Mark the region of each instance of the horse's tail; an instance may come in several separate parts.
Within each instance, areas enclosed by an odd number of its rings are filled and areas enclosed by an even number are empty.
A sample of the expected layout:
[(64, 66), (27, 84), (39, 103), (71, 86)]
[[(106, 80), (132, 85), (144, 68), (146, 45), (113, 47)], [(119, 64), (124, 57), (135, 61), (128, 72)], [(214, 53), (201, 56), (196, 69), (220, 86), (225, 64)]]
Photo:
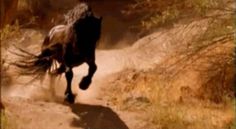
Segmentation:
[(18, 47), (16, 47), (18, 51), (17, 53), (15, 52), (14, 51), (14, 55), (16, 55), (21, 58), (18, 59), (18, 60), (12, 63), (10, 63), (19, 68), (18, 72), (19, 72), (20, 75), (24, 75), (33, 77), (32, 80), (33, 81), (37, 79), (42, 79), (45, 77), (46, 73), (51, 72), (52, 67), (54, 62), (52, 56), (53, 56), (51, 52), (50, 51), (46, 49), (41, 52), (41, 53), (37, 55), (26, 51)]

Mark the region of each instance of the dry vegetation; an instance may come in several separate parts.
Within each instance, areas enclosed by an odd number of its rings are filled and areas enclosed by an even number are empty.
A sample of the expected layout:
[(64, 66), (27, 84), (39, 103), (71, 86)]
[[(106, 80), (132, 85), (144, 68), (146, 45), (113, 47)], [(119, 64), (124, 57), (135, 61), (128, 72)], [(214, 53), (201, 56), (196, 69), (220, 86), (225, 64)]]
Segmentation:
[[(235, 4), (232, 0), (136, 0), (133, 4), (128, 6), (123, 12), (126, 16), (137, 16), (140, 23), (132, 27), (138, 29), (142, 35), (146, 35), (155, 31), (161, 28), (174, 27), (179, 23), (188, 25), (194, 21), (206, 20), (208, 25), (203, 28), (204, 31), (185, 45), (181, 41), (185, 42), (185, 39), (180, 39), (174, 44), (178, 44), (171, 56), (151, 70), (145, 70), (127, 69), (113, 75), (111, 81), (107, 84), (112, 86), (103, 90), (107, 92), (105, 101), (108, 101), (111, 105), (123, 111), (137, 112), (142, 114), (143, 118), (139, 118), (148, 123), (142, 128), (157, 129), (236, 129), (235, 116), (235, 91), (234, 87), (235, 69), (234, 51), (235, 44), (233, 35), (235, 32), (234, 20), (235, 7), (232, 7), (232, 3)], [(49, 26), (61, 22), (61, 15), (56, 16), (47, 13), (50, 9), (51, 12), (67, 8), (60, 5), (53, 5), (51, 0), (46, 0), (39, 1), (35, 0), (18, 0), (21, 13), (15, 15), (19, 17), (23, 11), (24, 19), (12, 20), (8, 19), (1, 30), (1, 41), (6, 40), (20, 33), (20, 29), (27, 27), (37, 26), (38, 22), (51, 16), (55, 16), (48, 21)], [(9, 120), (2, 114), (1, 119), (3, 124), (7, 124)], [(183, 29), (180, 33), (187, 34), (189, 30)], [(2, 66), (2, 74), (6, 71)], [(29, 22), (24, 22), (30, 18)], [(4, 64), (4, 59), (1, 63)], [(5, 13), (7, 15), (14, 15)]]
[[(235, 103), (233, 85), (234, 75), (233, 71), (234, 67), (232, 51), (234, 46), (232, 40), (231, 40), (224, 43), (220, 42), (198, 52), (193, 56), (190, 59), (184, 60), (180, 58), (181, 63), (175, 64), (171, 71), (167, 70), (166, 65), (168, 66), (172, 64), (172, 62), (165, 62), (163, 67), (158, 66), (153, 70), (146, 71), (132, 70), (128, 69), (114, 75), (112, 81), (107, 85), (110, 85), (109, 93), (107, 98), (111, 105), (116, 107), (124, 111), (139, 112), (143, 118), (138, 118), (147, 121), (147, 125), (142, 128), (173, 129), (200, 129), (204, 128), (209, 129), (235, 129), (234, 107)], [(173, 58), (179, 58), (179, 55)], [(169, 60), (173, 60), (172, 56)]]
[(172, 25), (178, 22), (179, 20), (187, 22), (190, 22), (197, 19), (209, 18), (213, 18), (220, 17), (226, 15), (231, 15), (231, 19), (233, 18), (234, 10), (234, 9), (228, 6), (228, 4), (234, 2), (231, 0), (170, 0), (166, 1), (160, 0), (135, 0), (135, 2), (127, 7), (127, 9), (123, 10), (123, 13), (128, 16), (133, 15), (138, 15), (139, 17), (140, 23), (135, 27), (141, 28), (145, 31), (149, 31), (149, 32), (154, 30), (158, 27), (162, 27), (166, 25)]
[[(153, 125), (147, 125), (147, 128), (170, 129), (223, 129), (232, 129), (236, 128), (234, 115), (235, 95), (234, 83), (235, 79), (234, 50), (234, 15), (235, 9), (231, 6), (233, 1), (209, 0), (196, 0), (190, 1), (186, 0), (182, 1), (174, 0), (170, 1), (148, 0), (138, 0), (124, 12), (128, 15), (142, 15), (140, 27), (141, 25), (145, 33), (150, 33), (150, 30), (155, 30), (166, 25), (175, 25), (177, 22), (186, 24), (203, 19), (207, 20), (207, 26), (204, 27), (202, 33), (196, 37), (185, 47), (183, 42), (174, 42), (180, 45), (176, 47), (176, 52), (169, 58), (160, 64), (153, 70), (143, 72), (135, 70), (127, 70), (117, 74), (110, 83), (111, 89), (114, 93), (110, 94), (108, 100), (115, 106), (123, 110), (128, 110), (138, 112), (145, 110), (144, 116), (147, 116), (148, 121)], [(184, 34), (190, 30), (184, 29), (178, 33)], [(178, 40), (184, 42), (185, 39)], [(121, 97), (120, 93), (125, 93)]]

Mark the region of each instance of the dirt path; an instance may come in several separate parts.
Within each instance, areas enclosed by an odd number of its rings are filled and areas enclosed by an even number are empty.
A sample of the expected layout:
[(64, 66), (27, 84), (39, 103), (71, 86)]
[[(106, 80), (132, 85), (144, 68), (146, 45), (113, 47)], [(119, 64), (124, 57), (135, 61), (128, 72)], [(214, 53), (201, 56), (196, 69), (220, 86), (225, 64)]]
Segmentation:
[[(5, 99), (4, 103), (11, 117), (11, 124), (15, 124), (19, 129), (50, 129), (54, 128), (63, 129), (101, 129), (111, 128), (128, 129), (127, 125), (125, 124), (113, 110), (107, 107), (96, 105), (81, 104), (77, 103), (72, 105), (65, 105), (57, 103), (51, 102), (35, 101), (23, 99), (15, 98), (11, 98), (9, 99)], [(10, 125), (13, 126), (15, 125)]]
[[(119, 72), (128, 68), (132, 68), (140, 70), (147, 70), (152, 68), (158, 64), (168, 56), (170, 56), (177, 44), (171, 44), (173, 40), (188, 42), (197, 35), (199, 30), (193, 29), (191, 25), (186, 27), (177, 27), (169, 31), (164, 30), (149, 36), (140, 40), (130, 47), (123, 49), (115, 50), (97, 51), (97, 60), (98, 70), (93, 78), (93, 82), (89, 89), (85, 91), (78, 90), (78, 84), (80, 80), (87, 72), (88, 67), (85, 65), (78, 67), (73, 70), (75, 74), (72, 85), (73, 85), (73, 92), (77, 95), (75, 104), (71, 105), (67, 105), (63, 104), (63, 95), (66, 84), (64, 77), (60, 79), (56, 80), (55, 84), (50, 88), (50, 82), (47, 77), (43, 83), (38, 82), (28, 85), (22, 85), (21, 83), (28, 80), (30, 78), (18, 78), (14, 80), (10, 87), (2, 88), (3, 102), (7, 110), (6, 110), (10, 115), (11, 123), (16, 123), (14, 129), (51, 129), (56, 127), (58, 129), (71, 129), (75, 128), (84, 129), (139, 129), (144, 128), (145, 121), (140, 120), (142, 114), (138, 113), (121, 111), (109, 105), (103, 100), (104, 94), (103, 88), (108, 87), (107, 82), (112, 74)], [(38, 45), (29, 45), (28, 49), (34, 50), (38, 48)], [(177, 35), (175, 34), (181, 30), (188, 32), (189, 33), (182, 35)], [(14, 75), (14, 70), (9, 74)], [(189, 31), (188, 28), (192, 29), (193, 31)], [(174, 36), (177, 39), (173, 39)]]
[(119, 71), (123, 69), (122, 62), (117, 60), (119, 53), (115, 51), (107, 52), (98, 52), (98, 66), (99, 68), (93, 80), (92, 84), (88, 90), (84, 91), (78, 89), (78, 84), (81, 78), (86, 74), (88, 67), (87, 65), (83, 65), (79, 67), (74, 69), (75, 76), (73, 82), (73, 92), (77, 95), (76, 99), (76, 103), (72, 105), (66, 105), (63, 101), (63, 95), (66, 84), (64, 77), (58, 79), (55, 83), (51, 88), (49, 87), (50, 83), (48, 78), (42, 83), (38, 82), (28, 85), (24, 85), (19, 82), (25, 82), (30, 78), (19, 78), (8, 88), (3, 90), (3, 102), (6, 109), (7, 114), (9, 114), (9, 122), (12, 124), (7, 128), (22, 129), (51, 129), (56, 127), (59, 129), (71, 129), (75, 128), (82, 129), (106, 129), (110, 128), (115, 129), (122, 129), (135, 128), (139, 121), (135, 121), (139, 114), (130, 112), (124, 112), (114, 109), (116, 107), (109, 107), (106, 102), (102, 101), (102, 93), (101, 88), (106, 86), (103, 85), (107, 80), (105, 79), (112, 73)]
[[(122, 70), (127, 59), (122, 61), (117, 59), (124, 59), (126, 54), (125, 50), (114, 50), (110, 51), (97, 51), (97, 58), (98, 70), (96, 73), (92, 84), (88, 90), (84, 91), (78, 89), (78, 83), (83, 76), (87, 74), (88, 66), (85, 64), (74, 69), (73, 92), (77, 95), (75, 104), (71, 105), (67, 105), (63, 102), (64, 98), (64, 93), (66, 82), (64, 77), (58, 78), (52, 86), (48, 77), (43, 82), (37, 81), (26, 86), (24, 82), (28, 81), (31, 77), (19, 77), (15, 76), (15, 70), (10, 67), (8, 73), (12, 78), (10, 83), (5, 84), (2, 88), (3, 102), (5, 107), (9, 124), (5, 125), (7, 129), (44, 129), (51, 129), (56, 127), (60, 129), (71, 129), (75, 128), (82, 129), (106, 129), (110, 128), (115, 129), (122, 129), (135, 128), (136, 123), (135, 119), (138, 114), (132, 113), (122, 112), (111, 107), (105, 102), (101, 100), (103, 92), (101, 91), (101, 87), (106, 87), (102, 84), (107, 81), (106, 78), (112, 73)], [(30, 51), (35, 50), (35, 51), (40, 47), (36, 44), (32, 45), (30, 44), (31, 40), (26, 37), (26, 41), (24, 38), (19, 44), (29, 47), (24, 48)], [(15, 57), (11, 55), (8, 51), (4, 51), (3, 57), (7, 56), (7, 60), (14, 60)], [(10, 47), (9, 50), (13, 50), (15, 49)]]

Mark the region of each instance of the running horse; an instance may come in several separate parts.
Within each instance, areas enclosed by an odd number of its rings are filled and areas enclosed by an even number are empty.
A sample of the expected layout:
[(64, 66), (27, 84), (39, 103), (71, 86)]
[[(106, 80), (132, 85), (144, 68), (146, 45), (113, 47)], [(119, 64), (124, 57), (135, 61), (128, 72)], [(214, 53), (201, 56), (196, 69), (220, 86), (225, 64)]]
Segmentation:
[[(44, 40), (42, 46), (40, 54), (34, 54), (30, 53), (23, 49), (19, 48), (21, 54), (17, 54), (24, 58), (15, 62), (14, 65), (21, 68), (22, 74), (27, 75), (34, 75), (34, 78), (38, 78), (46, 75), (47, 72), (50, 75), (60, 75), (64, 73), (66, 78), (67, 83), (67, 87), (65, 91), (65, 100), (70, 103), (74, 103), (75, 96), (72, 92), (71, 88), (71, 84), (73, 76), (72, 68), (80, 65), (85, 62), (89, 67), (87, 75), (83, 77), (83, 78), (79, 84), (80, 89), (85, 90), (88, 88), (92, 80), (92, 78), (97, 68), (95, 61), (95, 49), (101, 33), (101, 29), (102, 17), (95, 17), (90, 7), (85, 3), (80, 3), (71, 10), (65, 15), (66, 25), (58, 25), (52, 28), (47, 35)], [(59, 64), (59, 67), (53, 67), (57, 64)]]

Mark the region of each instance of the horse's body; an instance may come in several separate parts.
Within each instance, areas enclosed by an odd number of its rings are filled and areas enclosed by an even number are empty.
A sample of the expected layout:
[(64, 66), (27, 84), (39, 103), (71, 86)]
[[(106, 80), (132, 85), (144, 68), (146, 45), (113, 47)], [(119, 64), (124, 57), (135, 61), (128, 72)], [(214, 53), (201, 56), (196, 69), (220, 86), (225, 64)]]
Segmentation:
[[(50, 30), (48, 34), (45, 38), (41, 48), (42, 53), (43, 55), (43, 51), (45, 55), (53, 55), (53, 57), (52, 58), (60, 63), (63, 63), (63, 55), (64, 55), (66, 51), (66, 47), (71, 44), (75, 44), (75, 35), (73, 29), (73, 25), (57, 25)], [(51, 53), (46, 53), (46, 52), (50, 52)], [(73, 47), (72, 49), (74, 49)]]
[[(73, 103), (75, 97), (72, 93), (71, 88), (71, 82), (73, 77), (73, 73), (72, 68), (80, 65), (83, 63), (87, 63), (89, 67), (88, 74), (82, 80), (79, 85), (80, 88), (84, 90), (88, 88), (91, 82), (93, 76), (97, 68), (95, 61), (95, 54), (96, 42), (99, 40), (101, 31), (101, 24), (102, 18), (96, 18), (92, 13), (89, 7), (85, 4), (81, 4), (75, 8), (84, 9), (79, 11), (79, 17), (74, 20), (66, 25), (59, 25), (52, 28), (46, 36), (42, 45), (41, 53), (33, 58), (33, 62), (32, 60), (28, 62), (24, 61), (26, 64), (19, 63), (15, 63), (22, 68), (26, 68), (28, 71), (31, 70), (37, 71), (32, 73), (39, 74), (35, 72), (44, 73), (48, 72), (52, 75), (59, 75), (64, 73), (67, 81), (67, 87), (65, 92), (66, 98), (65, 98), (68, 102)], [(54, 64), (54, 62), (58, 62), (60, 66), (55, 70), (51, 70)]]

